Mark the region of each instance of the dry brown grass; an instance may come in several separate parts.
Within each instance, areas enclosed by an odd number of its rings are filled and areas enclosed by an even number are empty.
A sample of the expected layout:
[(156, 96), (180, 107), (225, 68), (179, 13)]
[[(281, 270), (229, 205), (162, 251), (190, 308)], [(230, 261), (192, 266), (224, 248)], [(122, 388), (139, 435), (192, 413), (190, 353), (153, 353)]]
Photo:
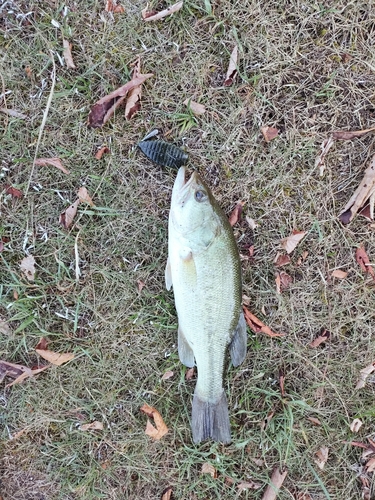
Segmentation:
[[(308, 491), (313, 499), (361, 499), (361, 451), (345, 442), (373, 437), (374, 397), (373, 379), (362, 391), (354, 391), (359, 370), (373, 361), (374, 344), (372, 335), (374, 287), (355, 262), (355, 247), (363, 242), (372, 262), (375, 254), (374, 232), (361, 217), (344, 228), (336, 217), (360, 182), (366, 163), (374, 152), (373, 136), (336, 144), (329, 153), (324, 177), (313, 167), (321, 143), (333, 129), (362, 129), (374, 125), (374, 3), (256, 2), (216, 2), (209, 13), (206, 2), (187, 2), (179, 14), (158, 24), (143, 24), (139, 13), (143, 5), (123, 0), (126, 14), (113, 16), (103, 11), (104, 1), (66, 2), (70, 13), (63, 19), (59, 2), (0, 2), (1, 64), (8, 106), (28, 115), (27, 120), (1, 118), (3, 180), (23, 190), (28, 185), (38, 132), (51, 86), (50, 49), (56, 55), (56, 87), (38, 154), (44, 157), (59, 156), (72, 173), (68, 176), (49, 167), (36, 167), (26, 199), (13, 200), (1, 193), (1, 235), (10, 239), (0, 257), (0, 314), (8, 320), (14, 334), (0, 336), (0, 359), (31, 365), (38, 361), (34, 348), (40, 336), (48, 337), (55, 351), (74, 351), (77, 359), (65, 366), (54, 368), (21, 385), (2, 390), (0, 496), (7, 499), (159, 499), (164, 488), (171, 484), (176, 499), (238, 498), (236, 487), (224, 483), (227, 475), (238, 481), (250, 479), (265, 485), (274, 466), (287, 466), (289, 472), (278, 499), (297, 498), (298, 492)], [(164, 288), (168, 209), (175, 172), (152, 165), (133, 146), (154, 126), (169, 134), (168, 139), (187, 148), (193, 165), (198, 168), (228, 214), (239, 199), (246, 202), (244, 211), (260, 225), (252, 232), (244, 221), (234, 229), (243, 254), (250, 243), (255, 245), (254, 261), (243, 260), (244, 291), (251, 300), (251, 310), (275, 330), (287, 333), (285, 339), (272, 339), (249, 332), (249, 353), (240, 369), (229, 368), (226, 379), (234, 440), (228, 448), (211, 442), (195, 447), (191, 442), (189, 415), (194, 382), (186, 382), (176, 349), (176, 317), (172, 296)], [(142, 111), (128, 123), (120, 112), (101, 130), (88, 129), (85, 122), (92, 103), (129, 79), (130, 63), (140, 54), (144, 70), (156, 76), (145, 83)], [(274, 260), (282, 239), (295, 229), (309, 232), (284, 270), (294, 277), (293, 285), (280, 296), (276, 294)], [(106, 214), (88, 215), (83, 206), (76, 227), (65, 233), (57, 219), (82, 184), (87, 186), (97, 206), (112, 209)], [(159, 409), (171, 430), (160, 443), (151, 443), (144, 433), (145, 419), (138, 409), (145, 401)], [(200, 100), (208, 109), (193, 128), (180, 135), (184, 99)], [(239, 76), (233, 87), (222, 87), (230, 52), (237, 41), (240, 49)], [(36, 284), (25, 283), (17, 266), (28, 250), (37, 260)], [(62, 34), (72, 42), (76, 71), (61, 66), (55, 52), (62, 54)], [(313, 350), (306, 347), (323, 325), (332, 332), (332, 342)], [(316, 467), (313, 456), (322, 444), (329, 447), (329, 458), (323, 472)], [(281, 130), (278, 138), (266, 145), (259, 130), (264, 124)], [(87, 433), (78, 430), (79, 422), (103, 421), (104, 431)], [(74, 271), (74, 243), (77, 232), (82, 278), (76, 283)], [(217, 480), (199, 473), (203, 462), (211, 462), (219, 472)], [(107, 144), (112, 151), (99, 162), (92, 156), (100, 145)], [(365, 422), (358, 435), (353, 436), (348, 425), (357, 416)], [(278, 386), (279, 368), (286, 373), (286, 396), (282, 398)], [(335, 267), (350, 271), (343, 282), (329, 277)], [(260, 431), (260, 424), (271, 410), (276, 412), (267, 429)], [(262, 490), (242, 492), (241, 498), (261, 498)], [(173, 368), (175, 377), (162, 383), (161, 375)], [(323, 425), (316, 427), (307, 419), (315, 415)], [(62, 30), (51, 27), (52, 18), (61, 22)], [(140, 294), (137, 290), (137, 279), (147, 284)], [(9, 437), (24, 428), (25, 432), (15, 441)], [(296, 265), (304, 250), (309, 251), (307, 259)], [(31, 322), (15, 334), (16, 329), (28, 318)], [(31, 67), (31, 79), (26, 76), (25, 67)]]

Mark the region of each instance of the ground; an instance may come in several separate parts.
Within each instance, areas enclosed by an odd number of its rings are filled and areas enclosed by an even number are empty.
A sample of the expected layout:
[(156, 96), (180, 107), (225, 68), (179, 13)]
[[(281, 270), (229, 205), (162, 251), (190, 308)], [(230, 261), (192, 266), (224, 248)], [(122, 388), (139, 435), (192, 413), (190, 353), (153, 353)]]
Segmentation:
[[(56, 366), (7, 389), (8, 377), (1, 383), (0, 497), (7, 499), (159, 499), (169, 485), (176, 499), (261, 498), (274, 467), (289, 469), (278, 499), (374, 499), (373, 474), (366, 471), (361, 457), (363, 450), (348, 443), (374, 437), (374, 380), (370, 376), (364, 389), (355, 390), (360, 370), (374, 361), (373, 320), (374, 284), (355, 262), (355, 249), (363, 243), (371, 262), (375, 257), (374, 227), (361, 216), (344, 227), (337, 217), (361, 180), (375, 149), (372, 134), (352, 141), (337, 141), (328, 154), (323, 176), (314, 165), (322, 143), (334, 129), (359, 130), (375, 125), (373, 94), (375, 80), (374, 9), (372, 2), (332, 2), (186, 1), (181, 11), (161, 21), (145, 23), (140, 14), (146, 3), (123, 0), (124, 13), (105, 13), (105, 1), (0, 1), (1, 106), (26, 115), (24, 119), (0, 113), (1, 152), (1, 219), (0, 316), (9, 325), (0, 332), (0, 359), (33, 367), (45, 364), (34, 349), (43, 336), (54, 352), (73, 352), (76, 358), (63, 366)], [(151, 164), (134, 145), (153, 128), (158, 128), (164, 138), (189, 152), (189, 168), (197, 168), (228, 215), (239, 200), (244, 201), (243, 220), (233, 228), (243, 259), (243, 289), (253, 314), (285, 337), (273, 338), (248, 330), (248, 355), (240, 368), (227, 367), (224, 381), (229, 403), (233, 442), (229, 447), (208, 441), (200, 445), (192, 444), (189, 417), (196, 378), (187, 381), (175, 347), (177, 322), (172, 293), (164, 287), (169, 203), (176, 171)], [(121, 107), (103, 128), (88, 128), (87, 115), (95, 102), (130, 79), (131, 65), (140, 55), (143, 72), (155, 74), (143, 86), (142, 109), (128, 122)], [(276, 293), (274, 258), (281, 249), (280, 240), (296, 229), (308, 233), (291, 255), (291, 262), (283, 268), (294, 280), (286, 291)], [(145, 402), (158, 409), (170, 430), (156, 443), (144, 433), (147, 418), (139, 409)], [(78, 188), (86, 186), (97, 207), (81, 204), (73, 225), (66, 231), (59, 222), (59, 214), (75, 201)], [(230, 54), (236, 43), (239, 51), (238, 74), (232, 86), (223, 87)], [(51, 166), (32, 168), (34, 157), (59, 157), (70, 172), (69, 176)], [(20, 269), (20, 261), (30, 253), (36, 260), (35, 281), (28, 281)], [(68, 69), (62, 59), (64, 37), (71, 43), (76, 69)], [(195, 118), (183, 103), (188, 98), (206, 105), (206, 114)], [(314, 349), (308, 346), (324, 327), (331, 332), (330, 341)], [(260, 130), (263, 125), (278, 128), (279, 136), (267, 144)], [(321, 446), (329, 448), (328, 459), (322, 471), (314, 461)], [(104, 430), (81, 431), (80, 424), (102, 421)], [(200, 472), (204, 462), (216, 467), (218, 478)], [(238, 482), (252, 480), (261, 487), (239, 491)], [(24, 192), (22, 199), (7, 194), (6, 183)], [(364, 423), (357, 435), (348, 428), (355, 417)], [(99, 161), (93, 156), (103, 144), (111, 151)], [(345, 280), (331, 277), (335, 268), (349, 272)], [(285, 395), (280, 392), (280, 370), (285, 376)], [(251, 230), (244, 216), (251, 217), (259, 226)], [(160, 380), (167, 370), (175, 372), (171, 379)], [(77, 251), (81, 276), (76, 278)], [(166, 4), (150, 5), (160, 11)]]

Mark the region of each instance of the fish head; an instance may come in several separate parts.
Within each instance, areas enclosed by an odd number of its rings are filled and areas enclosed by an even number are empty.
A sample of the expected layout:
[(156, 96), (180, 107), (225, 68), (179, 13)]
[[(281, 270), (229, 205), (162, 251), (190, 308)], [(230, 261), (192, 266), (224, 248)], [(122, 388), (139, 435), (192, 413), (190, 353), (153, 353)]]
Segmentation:
[(219, 226), (219, 222), (216, 209), (217, 203), (211, 192), (198, 173), (195, 170), (187, 181), (185, 167), (181, 167), (178, 172), (172, 192), (171, 210), (170, 215), (171, 221), (175, 230), (183, 236), (189, 236), (198, 241), (204, 241), (206, 245), (217, 234)]

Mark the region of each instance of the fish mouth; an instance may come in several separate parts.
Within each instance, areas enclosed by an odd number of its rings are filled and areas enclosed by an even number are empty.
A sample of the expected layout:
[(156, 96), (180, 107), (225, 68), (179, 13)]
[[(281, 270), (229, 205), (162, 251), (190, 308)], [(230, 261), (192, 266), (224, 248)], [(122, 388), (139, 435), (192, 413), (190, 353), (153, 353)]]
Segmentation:
[(192, 185), (196, 182), (198, 174), (196, 171), (193, 172), (188, 180), (186, 180), (186, 167), (182, 166), (178, 171), (172, 193), (172, 197), (177, 201), (182, 202), (186, 197), (189, 192)]

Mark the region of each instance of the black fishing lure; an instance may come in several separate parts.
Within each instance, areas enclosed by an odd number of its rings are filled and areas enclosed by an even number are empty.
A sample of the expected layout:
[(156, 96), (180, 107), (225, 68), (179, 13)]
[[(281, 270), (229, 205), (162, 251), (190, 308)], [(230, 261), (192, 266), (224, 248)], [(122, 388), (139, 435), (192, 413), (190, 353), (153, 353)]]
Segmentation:
[(170, 143), (160, 140), (143, 140), (138, 143), (138, 146), (141, 150), (149, 159), (158, 164), (167, 167), (178, 168), (182, 166), (187, 162), (188, 158), (188, 154), (184, 151), (178, 147)]

